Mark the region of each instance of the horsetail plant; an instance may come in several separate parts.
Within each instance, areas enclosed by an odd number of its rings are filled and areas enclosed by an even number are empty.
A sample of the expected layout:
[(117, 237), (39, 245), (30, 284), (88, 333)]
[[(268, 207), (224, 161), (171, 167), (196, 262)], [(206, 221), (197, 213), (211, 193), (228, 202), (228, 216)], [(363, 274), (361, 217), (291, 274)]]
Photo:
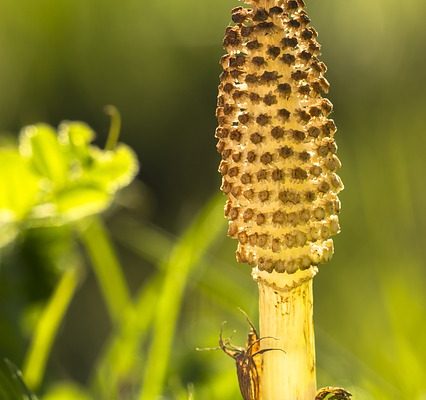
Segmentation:
[(227, 196), (225, 214), (229, 221), (229, 235), (238, 240), (237, 260), (253, 267), (252, 275), (259, 287), (260, 323), (261, 348), (280, 348), (284, 350), (264, 352), (262, 371), (258, 371), (261, 400), (313, 400), (316, 393), (315, 359), (312, 280), (318, 271), (318, 265), (329, 260), (333, 252), (332, 236), (340, 231), (338, 216), (340, 205), (337, 195), (344, 187), (336, 172), (342, 166), (336, 155), (337, 147), (334, 140), (336, 129), (334, 121), (328, 118), (333, 108), (331, 102), (322, 96), (329, 91), (329, 84), (325, 78), (326, 66), (319, 60), (320, 50), (315, 29), (311, 27), (303, 0), (245, 0), (251, 8), (237, 7), (232, 12), (233, 25), (227, 28), (224, 43), (227, 53), (221, 60), (223, 71), (220, 80), (217, 112), (218, 126), (216, 133), (218, 140), (217, 148), (222, 157), (219, 170), (223, 177), (221, 189)]

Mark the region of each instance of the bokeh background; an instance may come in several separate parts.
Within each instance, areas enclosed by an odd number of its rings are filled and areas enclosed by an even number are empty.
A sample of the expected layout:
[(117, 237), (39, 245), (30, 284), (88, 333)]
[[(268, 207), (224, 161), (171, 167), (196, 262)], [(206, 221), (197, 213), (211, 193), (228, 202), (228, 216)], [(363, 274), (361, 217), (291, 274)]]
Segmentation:
[[(176, 243), (181, 246), (181, 257), (191, 256), (191, 243), (202, 243), (204, 230), (187, 232), (197, 214), (213, 201), (217, 234), (207, 240), (213, 243), (189, 266), (173, 338), (164, 389), (164, 399), (237, 399), (238, 394), (233, 361), (220, 352), (195, 352), (196, 347), (215, 347), (222, 321), (228, 321), (225, 331), (238, 343), (244, 342), (247, 326), (238, 306), (257, 321), (257, 294), (248, 269), (234, 262), (234, 243), (226, 238), (220, 203), (226, 200), (217, 198), (220, 179), (217, 170), (219, 158), (215, 150), (215, 106), (223, 32), (229, 21), (229, 10), (240, 3), (228, 0), (122, 0), (0, 0), (0, 126), (2, 141), (10, 141), (23, 126), (41, 121), (56, 125), (63, 120), (84, 120), (98, 132), (98, 145), (105, 143), (109, 122), (102, 109), (107, 103), (117, 106), (123, 117), (122, 140), (132, 146), (140, 157), (141, 169), (137, 182), (124, 192), (105, 218), (135, 297), (140, 296), (150, 279), (157, 279), (155, 293), (145, 310), (158, 311), (164, 291), (167, 274), (180, 265), (166, 262)], [(336, 255), (315, 280), (315, 309), (319, 386), (340, 385), (351, 389), (358, 399), (426, 399), (426, 206), (426, 110), (425, 1), (415, 0), (403, 4), (396, 0), (307, 0), (309, 13), (318, 32), (332, 88), (330, 97), (335, 107), (334, 118), (338, 126), (339, 155), (344, 166), (340, 173), (347, 189), (341, 194), (343, 209), (341, 217), (342, 232), (335, 240)], [(41, 398), (59, 384), (75, 385), (88, 399), (133, 399), (146, 373), (146, 356), (155, 333), (150, 323), (142, 324), (141, 341), (117, 392), (111, 391), (108, 367), (100, 375), (99, 361), (114, 331), (89, 265), (81, 252), (87, 271), (55, 342), (44, 383), (39, 392)], [(52, 293), (70, 240), (70, 232), (28, 231), (2, 256), (0, 270), (0, 355), (21, 366), (40, 309)]]

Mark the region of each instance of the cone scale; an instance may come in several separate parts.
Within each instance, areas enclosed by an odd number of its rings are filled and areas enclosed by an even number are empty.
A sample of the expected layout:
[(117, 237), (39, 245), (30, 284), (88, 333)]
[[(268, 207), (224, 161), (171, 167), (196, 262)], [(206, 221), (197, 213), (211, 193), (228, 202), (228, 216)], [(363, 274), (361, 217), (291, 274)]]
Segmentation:
[(333, 108), (331, 102), (323, 96), (328, 93), (330, 83), (325, 79), (326, 65), (319, 60), (320, 50), (315, 29), (311, 25), (302, 0), (253, 0), (247, 1), (248, 7), (239, 7), (232, 10), (232, 25), (226, 29), (224, 47), (227, 53), (221, 60), (223, 71), (220, 80), (217, 111), (218, 127), (216, 131), (217, 148), (223, 158), (218, 169), (223, 176), (221, 189), (227, 196), (225, 215), (229, 221), (228, 235), (238, 240), (237, 260), (253, 267), (252, 274), (259, 286), (260, 308), (260, 335), (278, 338), (262, 341), (263, 348), (278, 347), (285, 351), (264, 353), (261, 387), (262, 400), (312, 400), (315, 396), (315, 350), (314, 346), (312, 280), (318, 270), (318, 265), (329, 260), (333, 252), (332, 236), (340, 231), (338, 216), (341, 207), (337, 195), (344, 187), (336, 172), (341, 167), (334, 138), (337, 126), (329, 116)]

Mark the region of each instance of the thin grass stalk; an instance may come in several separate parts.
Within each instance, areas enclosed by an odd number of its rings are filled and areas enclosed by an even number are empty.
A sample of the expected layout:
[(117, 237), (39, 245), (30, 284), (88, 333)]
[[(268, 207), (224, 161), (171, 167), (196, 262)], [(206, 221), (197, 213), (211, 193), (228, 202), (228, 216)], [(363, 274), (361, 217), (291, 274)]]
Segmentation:
[(155, 304), (160, 288), (160, 271), (143, 286), (135, 297), (134, 305), (134, 309), (128, 309), (127, 314), (123, 319), (122, 325), (118, 326), (107, 343), (100, 357), (94, 370), (94, 375), (92, 384), (96, 393), (102, 398), (117, 397), (119, 395), (121, 388), (138, 377), (137, 366), (142, 365), (144, 360), (140, 351), (143, 343), (146, 341), (155, 313), (155, 308), (151, 306)]
[(220, 198), (215, 197), (204, 209), (177, 243), (165, 264), (162, 268), (165, 272), (163, 284), (158, 296), (158, 300), (152, 335), (152, 342), (149, 350), (140, 393), (137, 399), (144, 400), (150, 400), (158, 398), (162, 394), (164, 386), (178, 318), (181, 307), (186, 286), (192, 270), (197, 264), (221, 231), (223, 226), (218, 217), (222, 208)]
[(102, 220), (98, 217), (94, 217), (85, 225), (80, 225), (79, 231), (81, 240), (86, 250), (105, 301), (110, 318), (113, 324), (120, 324), (127, 309), (133, 307), (130, 292), (121, 265), (115, 252), (113, 244)]
[(81, 275), (81, 267), (71, 266), (64, 271), (46, 307), (43, 311), (38, 322), (23, 364), (23, 374), (25, 381), (32, 390), (37, 390), (42, 382), (46, 367), (49, 355), (61, 324), (79, 283)]

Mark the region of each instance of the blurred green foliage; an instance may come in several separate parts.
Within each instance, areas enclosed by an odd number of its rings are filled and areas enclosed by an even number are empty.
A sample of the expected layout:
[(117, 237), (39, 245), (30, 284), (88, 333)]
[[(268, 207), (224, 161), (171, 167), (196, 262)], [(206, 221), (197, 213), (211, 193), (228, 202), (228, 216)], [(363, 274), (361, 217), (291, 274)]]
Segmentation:
[(30, 392), (23, 380), (20, 372), (16, 366), (6, 359), (0, 363), (0, 395), (2, 399), (8, 399), (33, 400), (37, 400), (35, 396)]
[(111, 150), (103, 151), (91, 144), (95, 136), (93, 131), (84, 124), (76, 122), (65, 122), (60, 127), (58, 133), (48, 125), (40, 124), (26, 127), (22, 132), (17, 147), (8, 146), (0, 149), (0, 164), (5, 166), (1, 169), (0, 190), (0, 246), (5, 245), (14, 238), (21, 224), (25, 228), (39, 226), (60, 226), (103, 211), (110, 205), (117, 190), (127, 185), (132, 181), (138, 170), (137, 159), (130, 148), (122, 144)]
[[(176, 316), (156, 315), (170, 300), (161, 295), (171, 272), (173, 256), (179, 247), (185, 264), (192, 260), (190, 231), (196, 244), (206, 232), (194, 230), (194, 216), (219, 188), (214, 137), (214, 110), (223, 32), (235, 1), (166, 0), (162, 1), (0, 0), (0, 123), (3, 143), (8, 147), (22, 126), (43, 121), (55, 126), (65, 118), (87, 121), (98, 132), (107, 132), (107, 119), (100, 113), (104, 104), (114, 104), (122, 111), (124, 139), (137, 153), (142, 166), (138, 181), (122, 192), (105, 217), (123, 266), (137, 312), (124, 310), (126, 325), (111, 324), (93, 273), (87, 268), (57, 338), (42, 388), (38, 392), (42, 399), (93, 398), (135, 399), (147, 373), (144, 368), (154, 348), (160, 322), (173, 337), (165, 367), (163, 398), (184, 399), (234, 399), (239, 397), (232, 361), (219, 352), (194, 352), (195, 347), (215, 346), (222, 321), (239, 331), (234, 340), (243, 342), (247, 328), (237, 306), (256, 318), (257, 294), (248, 269), (234, 262), (234, 243), (226, 237), (219, 199), (210, 224), (221, 231), (207, 251), (189, 266)], [(309, 11), (323, 46), (323, 58), (328, 66), (338, 132), (339, 153), (344, 165), (341, 173), (346, 189), (342, 194), (342, 233), (335, 241), (336, 254), (330, 264), (323, 267), (315, 283), (319, 386), (331, 384), (346, 387), (359, 399), (426, 399), (426, 342), (424, 338), (426, 302), (426, 253), (423, 241), (426, 236), (425, 185), (424, 180), (426, 140), (424, 134), (426, 81), (421, 77), (426, 67), (424, 50), (426, 2), (413, 0), (403, 6), (395, 0), (307, 1)], [(22, 366), (29, 339), (44, 305), (53, 294), (64, 266), (75, 262), (75, 234), (65, 227), (49, 228), (38, 227), (27, 231), (1, 253), (0, 268), (0, 355)], [(0, 185), (7, 179), (23, 200), (31, 197), (33, 177), (27, 175), (25, 187), (11, 178), (23, 168), (12, 161), (1, 164)], [(13, 205), (23, 213), (28, 206), (25, 201)], [(97, 139), (98, 144), (105, 142), (107, 133)], [(11, 160), (17, 155), (2, 149)]]

